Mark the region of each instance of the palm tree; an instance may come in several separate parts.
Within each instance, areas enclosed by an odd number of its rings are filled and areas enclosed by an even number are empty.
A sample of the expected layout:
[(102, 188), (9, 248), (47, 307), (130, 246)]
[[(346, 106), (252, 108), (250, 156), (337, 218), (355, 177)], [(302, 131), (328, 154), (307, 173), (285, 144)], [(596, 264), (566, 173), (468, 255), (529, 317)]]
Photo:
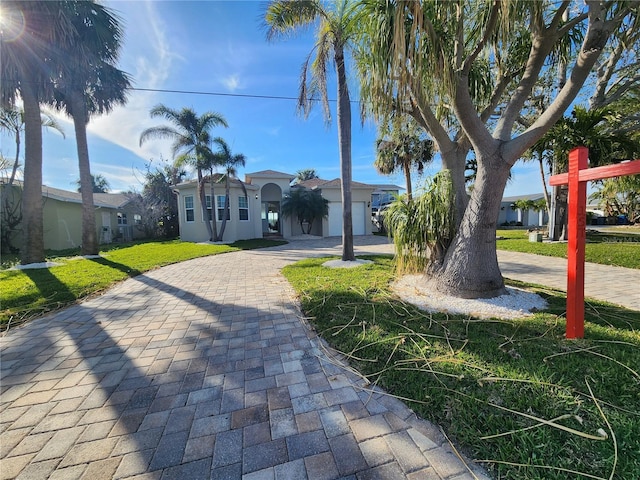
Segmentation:
[[(230, 215), (230, 187), (231, 179), (237, 176), (237, 167), (245, 167), (246, 157), (242, 154), (232, 154), (229, 145), (221, 138), (219, 137), (213, 140), (219, 147), (218, 151), (214, 152), (213, 156), (219, 166), (223, 167), (224, 171), (225, 191), (225, 198), (223, 208), (222, 222), (218, 238), (215, 239), (222, 242), (227, 221)], [(215, 222), (215, 215), (214, 211), (215, 205), (215, 198), (212, 193), (211, 199), (212, 205), (212, 217)], [(248, 198), (248, 196), (243, 182), (236, 179), (240, 184), (243, 190), (244, 195)], [(213, 184), (213, 177), (209, 180)]]
[(318, 179), (319, 177), (315, 169), (301, 169), (296, 172), (296, 176), (294, 180), (296, 184), (297, 183), (303, 181), (314, 179)]
[[(318, 27), (316, 36), (315, 57), (311, 63), (311, 53), (303, 64), (298, 104), (299, 109), (306, 115), (311, 111), (313, 97), (319, 95), (323, 104), (325, 117), (328, 122), (331, 118), (327, 93), (327, 64), (333, 60), (337, 76), (337, 116), (341, 174), (341, 187), (343, 211), (342, 244), (342, 261), (351, 261), (355, 259), (353, 244), (352, 209), (351, 181), (352, 177), (351, 152), (351, 108), (347, 81), (345, 52), (357, 32), (356, 24), (358, 4), (347, 0), (337, 0), (333, 2), (323, 2), (319, 0), (273, 0), (268, 4), (265, 15), (265, 20), (268, 28), (266, 37), (270, 40), (278, 36), (290, 33), (316, 23)], [(306, 78), (311, 67), (311, 80)]]
[[(289, 217), (296, 217), (303, 233), (308, 234), (311, 232), (313, 223), (317, 218), (323, 218), (328, 216), (329, 212), (329, 201), (323, 197), (319, 192), (298, 187), (292, 189), (289, 195), (285, 196), (282, 203), (282, 215)], [(304, 223), (308, 223), (305, 231)]]
[[(173, 141), (172, 148), (172, 153), (177, 165), (190, 164), (196, 168), (198, 183), (198, 192), (202, 208), (203, 216), (206, 220), (208, 214), (204, 186), (203, 170), (213, 154), (209, 146), (211, 138), (210, 131), (213, 127), (220, 126), (228, 127), (227, 122), (221, 114), (213, 112), (206, 112), (199, 117), (192, 108), (184, 108), (179, 111), (159, 104), (150, 111), (151, 117), (163, 117), (173, 125), (153, 127), (144, 130), (140, 137), (140, 145), (152, 138), (169, 139)], [(212, 222), (206, 222), (210, 241), (214, 241), (215, 216), (212, 214)]]
[(131, 85), (129, 76), (114, 66), (120, 52), (123, 33), (118, 17), (109, 9), (92, 1), (64, 2), (64, 8), (79, 35), (64, 53), (68, 60), (63, 64), (62, 74), (56, 80), (56, 106), (60, 109), (65, 109), (73, 118), (76, 137), (82, 199), (82, 255), (94, 255), (98, 253), (98, 242), (96, 230), (94, 201), (88, 148), (86, 127), (92, 115), (108, 113), (114, 106), (126, 103), (126, 93)]
[(417, 168), (418, 173), (422, 173), (425, 164), (431, 162), (433, 158), (434, 148), (433, 142), (425, 136), (424, 132), (411, 117), (404, 115), (394, 115), (391, 122), (383, 122), (379, 128), (379, 137), (376, 142), (376, 157), (374, 165), (379, 173), (386, 175), (394, 174), (399, 169), (404, 173), (408, 201), (412, 199), (412, 187), (411, 172), (413, 168)]
[[(12, 185), (18, 169), (20, 165), (19, 160), (22, 134), (25, 130), (24, 109), (9, 108), (9, 109), (0, 108), (0, 128), (5, 130), (13, 135), (15, 142), (15, 146), (16, 152), (10, 176), (6, 184), (8, 186)], [(45, 112), (41, 112), (41, 127), (51, 128), (59, 132), (65, 138), (64, 130), (54, 117)]]
[(4, 0), (2, 4), (3, 26), (0, 41), (1, 75), (0, 88), (1, 104), (5, 107), (14, 105), (18, 92), (22, 99), (24, 112), (25, 154), (22, 210), (24, 239), (21, 251), (21, 264), (40, 262), (44, 260), (43, 216), (42, 195), (42, 136), (40, 104), (51, 100), (53, 96), (52, 76), (56, 74), (63, 59), (59, 54), (73, 41), (77, 33), (68, 16), (63, 14), (65, 1)]

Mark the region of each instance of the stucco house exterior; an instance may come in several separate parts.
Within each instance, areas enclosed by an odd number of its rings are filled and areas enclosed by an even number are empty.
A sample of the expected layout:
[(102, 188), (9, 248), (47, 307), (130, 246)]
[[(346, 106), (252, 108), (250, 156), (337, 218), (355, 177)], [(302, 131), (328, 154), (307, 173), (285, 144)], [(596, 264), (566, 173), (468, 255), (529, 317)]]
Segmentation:
[[(233, 179), (230, 186), (229, 212), (223, 241), (228, 242), (245, 239), (268, 237), (290, 238), (302, 234), (300, 227), (295, 218), (283, 217), (281, 213), (281, 204), (286, 195), (290, 193), (292, 188), (305, 188), (318, 191), (329, 201), (329, 217), (313, 225), (312, 235), (323, 236), (340, 236), (342, 232), (342, 206), (339, 179), (329, 180), (315, 179), (291, 185), (296, 175), (270, 170), (264, 170), (246, 174), (244, 183), (246, 197), (239, 180)], [(182, 241), (199, 242), (208, 241), (208, 234), (197, 189), (196, 180), (174, 185), (174, 191), (178, 196), (180, 231), (180, 237)], [(374, 186), (353, 181), (352, 191), (353, 233), (357, 235), (371, 234), (372, 227), (370, 218), (371, 193), (375, 190)], [(209, 219), (211, 214), (211, 206), (215, 205), (215, 213), (218, 231), (221, 225), (224, 212), (225, 187), (223, 182), (214, 184), (214, 202), (212, 203), (209, 183), (205, 186), (207, 210)]]
[[(62, 250), (81, 246), (82, 230), (82, 202), (80, 193), (64, 190), (42, 185), (44, 241), (44, 248), (50, 250)], [(116, 241), (130, 241), (142, 237), (142, 232), (134, 226), (141, 221), (140, 215), (135, 211), (129, 195), (120, 193), (94, 193), (97, 236), (99, 243), (104, 244)], [(21, 201), (22, 183), (16, 180), (8, 193), (7, 202), (14, 204)], [(18, 226), (12, 238), (12, 245), (20, 245), (21, 228)], [(8, 187), (2, 184), (3, 189)]]
[(515, 225), (519, 224), (523, 226), (545, 226), (548, 222), (548, 216), (546, 210), (536, 211), (532, 209), (524, 210), (513, 208), (514, 202), (521, 200), (527, 200), (538, 201), (544, 199), (544, 194), (539, 193), (535, 194), (531, 194), (515, 196), (503, 197), (501, 204), (498, 220), (498, 225), (502, 225), (512, 223)]

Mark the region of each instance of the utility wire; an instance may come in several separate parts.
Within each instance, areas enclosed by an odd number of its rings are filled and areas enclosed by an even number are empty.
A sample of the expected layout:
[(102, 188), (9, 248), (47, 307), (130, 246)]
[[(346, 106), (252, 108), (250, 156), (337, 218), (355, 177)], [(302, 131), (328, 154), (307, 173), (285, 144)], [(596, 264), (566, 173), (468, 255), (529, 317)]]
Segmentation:
[[(298, 97), (268, 95), (246, 94), (225, 93), (219, 92), (191, 91), (184, 90), (164, 89), (130, 87), (129, 90), (140, 91), (164, 93), (190, 94), (195, 95), (219, 96), (228, 97), (251, 98), (265, 99), (286, 100), (299, 101)], [(311, 98), (310, 101), (320, 101), (319, 99)], [(336, 99), (329, 99), (328, 102), (336, 102)], [(351, 103), (360, 103), (356, 100), (350, 100)]]

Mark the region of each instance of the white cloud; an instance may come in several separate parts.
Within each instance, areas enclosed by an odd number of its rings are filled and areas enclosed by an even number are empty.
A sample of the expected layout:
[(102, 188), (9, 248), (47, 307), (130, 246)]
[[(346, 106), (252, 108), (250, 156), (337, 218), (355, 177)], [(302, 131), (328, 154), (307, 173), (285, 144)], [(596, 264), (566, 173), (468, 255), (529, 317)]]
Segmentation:
[(228, 91), (233, 92), (243, 87), (243, 83), (240, 78), (239, 74), (233, 74), (226, 77), (222, 78), (221, 82), (225, 87)]
[[(176, 61), (181, 61), (182, 57), (178, 54), (174, 44), (168, 41), (165, 34), (167, 26), (156, 10), (157, 5), (152, 0), (143, 2), (116, 2), (112, 5), (119, 10), (126, 8), (127, 28), (126, 44), (123, 50), (122, 68), (132, 74), (134, 86), (151, 89), (163, 87), (170, 75)], [(116, 107), (110, 114), (92, 119), (88, 127), (89, 132), (128, 150), (144, 159), (159, 158), (161, 154), (168, 156), (168, 142), (149, 142), (139, 147), (139, 136), (144, 129), (159, 124), (156, 120), (150, 118), (149, 111), (157, 102), (158, 93), (132, 90), (126, 105)]]

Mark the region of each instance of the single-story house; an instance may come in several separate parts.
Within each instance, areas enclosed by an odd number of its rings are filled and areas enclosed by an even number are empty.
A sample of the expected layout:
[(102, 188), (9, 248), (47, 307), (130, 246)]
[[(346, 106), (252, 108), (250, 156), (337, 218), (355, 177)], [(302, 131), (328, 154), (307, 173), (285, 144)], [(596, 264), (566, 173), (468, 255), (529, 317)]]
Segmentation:
[[(80, 193), (42, 185), (44, 244), (45, 249), (60, 250), (81, 246), (82, 232), (82, 201)], [(128, 241), (142, 237), (142, 231), (134, 226), (142, 221), (141, 216), (135, 211), (129, 195), (121, 193), (94, 193), (94, 202), (96, 221), (97, 236), (99, 243), (104, 244), (111, 243), (115, 241)], [(7, 203), (14, 205), (21, 200), (22, 188), (22, 181), (14, 181), (7, 198)], [(21, 228), (18, 224), (12, 239), (12, 245), (19, 245)], [(0, 182), (2, 189), (7, 188), (4, 183)]]
[(498, 218), (498, 225), (503, 225), (510, 224), (522, 226), (543, 226), (548, 224), (548, 215), (546, 209), (538, 211), (531, 209), (522, 210), (515, 207), (515, 202), (519, 200), (530, 200), (536, 202), (544, 199), (544, 193), (531, 194), (507, 197), (503, 197)]
[[(292, 188), (305, 188), (318, 191), (329, 201), (329, 216), (313, 226), (312, 234), (325, 237), (330, 236), (340, 236), (342, 232), (342, 209), (340, 185), (340, 179), (328, 180), (316, 179), (300, 182), (292, 186), (295, 175), (271, 170), (264, 170), (246, 174), (244, 183), (234, 178), (230, 183), (230, 193), (228, 214), (223, 241), (230, 242), (238, 240), (274, 236), (288, 238), (302, 234), (296, 218), (283, 218), (281, 211), (282, 201)], [(193, 180), (174, 185), (174, 191), (178, 196), (180, 231), (182, 241), (200, 242), (208, 240), (208, 233), (197, 189), (197, 181)], [(352, 201), (353, 231), (354, 235), (371, 235), (372, 227), (370, 218), (371, 194), (376, 188), (367, 184), (352, 182)], [(205, 187), (205, 199), (207, 206), (207, 217), (211, 219), (212, 205), (215, 205), (216, 226), (219, 231), (224, 213), (225, 189), (224, 182), (214, 184), (214, 192), (215, 202), (212, 202), (209, 182)], [(246, 191), (246, 196), (242, 188), (242, 183)]]

